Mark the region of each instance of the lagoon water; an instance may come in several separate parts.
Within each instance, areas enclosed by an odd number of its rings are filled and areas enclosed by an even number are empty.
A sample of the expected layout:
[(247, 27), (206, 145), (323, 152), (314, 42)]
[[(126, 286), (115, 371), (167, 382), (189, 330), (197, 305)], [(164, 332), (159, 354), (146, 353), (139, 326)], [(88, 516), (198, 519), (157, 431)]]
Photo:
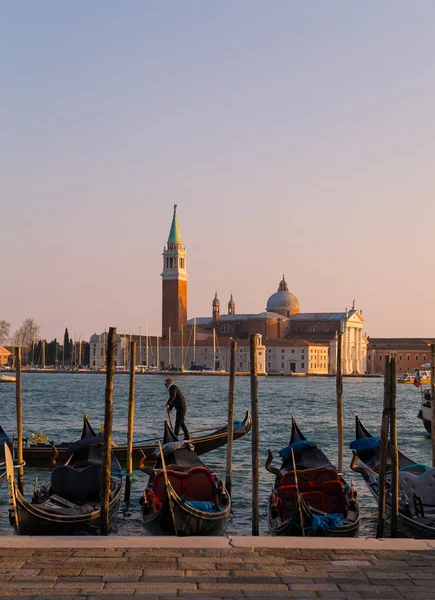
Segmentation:
[[(317, 443), (335, 465), (337, 459), (335, 378), (292, 378), (268, 377), (259, 379), (260, 435), (260, 534), (268, 535), (266, 519), (267, 501), (274, 477), (263, 469), (268, 447), (272, 448), (275, 458), (274, 465), (279, 466), (278, 451), (288, 444), (291, 427), (291, 415), (295, 416), (302, 431), (309, 440)], [(29, 374), (23, 373), (23, 422), (24, 436), (41, 431), (55, 442), (73, 441), (81, 435), (83, 413), (87, 413), (94, 428), (98, 430), (104, 419), (105, 375), (71, 374)], [(351, 452), (348, 447), (354, 436), (354, 418), (357, 413), (370, 432), (379, 434), (383, 397), (383, 380), (375, 378), (344, 378), (345, 472), (348, 481), (353, 480), (361, 502), (362, 520), (360, 535), (375, 536), (376, 503), (366, 489), (359, 475), (349, 470)], [(220, 376), (199, 376), (179, 377), (174, 379), (184, 392), (188, 403), (186, 422), (190, 430), (220, 426), (226, 423), (228, 378)], [(399, 447), (404, 453), (420, 463), (431, 464), (431, 444), (421, 421), (417, 419), (421, 394), (413, 385), (397, 385)], [(136, 382), (135, 441), (162, 434), (167, 394), (163, 376), (137, 375)], [(227, 529), (230, 534), (251, 535), (251, 435), (234, 442), (233, 469), (233, 512)], [(139, 500), (148, 477), (135, 470), (133, 481), (132, 500), (129, 510), (121, 511), (111, 535), (144, 535), (139, 518)], [(118, 374), (115, 378), (114, 416), (114, 441), (119, 444), (126, 444), (129, 377)], [(1, 424), (9, 436), (15, 434), (15, 385), (2, 383), (0, 390)], [(238, 377), (236, 381), (235, 420), (241, 420), (250, 406), (250, 383), (248, 377)], [(8, 502), (7, 485), (4, 480), (0, 485), (0, 535), (14, 535), (8, 521)], [(225, 475), (226, 446), (201, 457), (220, 477)], [(25, 496), (30, 499), (36, 475), (42, 483), (49, 481), (50, 471), (27, 467), (25, 471)]]

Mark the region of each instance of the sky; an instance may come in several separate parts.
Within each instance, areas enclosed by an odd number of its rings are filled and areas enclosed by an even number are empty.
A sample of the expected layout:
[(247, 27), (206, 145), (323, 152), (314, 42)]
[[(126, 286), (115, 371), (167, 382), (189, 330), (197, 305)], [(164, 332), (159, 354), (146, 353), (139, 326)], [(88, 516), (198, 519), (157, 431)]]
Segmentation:
[(435, 3), (430, 0), (367, 0), (331, 0), (327, 2), (163, 0), (159, 2), (96, 0), (20, 2), (5, 0), (0, 4), (0, 237), (2, 252), (0, 318), (9, 321), (13, 333), (27, 316), (36, 319), (45, 338), (62, 338), (65, 327), (82, 340), (113, 325), (120, 331), (157, 333), (161, 326), (161, 255), (169, 233), (174, 202), (178, 205), (179, 224), (188, 255), (189, 288), (188, 316), (209, 316), (216, 289), (224, 307), (232, 291), (238, 312), (263, 312), (269, 296), (276, 291), (283, 273), (303, 312), (342, 311), (354, 301), (366, 320), (364, 332), (373, 337), (435, 337), (433, 304), (435, 255), (429, 244), (434, 223), (435, 85)]

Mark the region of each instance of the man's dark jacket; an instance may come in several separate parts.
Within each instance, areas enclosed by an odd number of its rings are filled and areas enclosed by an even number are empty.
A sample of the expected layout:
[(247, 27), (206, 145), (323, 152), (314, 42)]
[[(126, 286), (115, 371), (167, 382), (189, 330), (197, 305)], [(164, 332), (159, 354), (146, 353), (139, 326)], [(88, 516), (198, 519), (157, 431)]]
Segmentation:
[(169, 409), (175, 408), (176, 410), (180, 408), (186, 408), (186, 402), (184, 397), (180, 389), (173, 383), (168, 389), (169, 393), (169, 399), (167, 404), (169, 405)]

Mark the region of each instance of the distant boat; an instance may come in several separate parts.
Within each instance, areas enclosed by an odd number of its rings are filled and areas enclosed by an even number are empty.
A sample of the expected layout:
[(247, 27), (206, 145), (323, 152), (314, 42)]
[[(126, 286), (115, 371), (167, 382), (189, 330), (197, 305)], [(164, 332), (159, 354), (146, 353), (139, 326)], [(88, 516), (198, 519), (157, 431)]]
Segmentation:
[(423, 367), (419, 369), (415, 369), (415, 373), (408, 372), (397, 378), (397, 383), (402, 384), (414, 384), (415, 380), (419, 377), (420, 384), (427, 385), (431, 385), (431, 377), (430, 370), (426, 368), (425, 369), (426, 365), (423, 365)]
[(15, 383), (16, 381), (16, 377), (10, 376), (1, 375), (0, 378), (0, 384), (1, 382), (6, 383)]

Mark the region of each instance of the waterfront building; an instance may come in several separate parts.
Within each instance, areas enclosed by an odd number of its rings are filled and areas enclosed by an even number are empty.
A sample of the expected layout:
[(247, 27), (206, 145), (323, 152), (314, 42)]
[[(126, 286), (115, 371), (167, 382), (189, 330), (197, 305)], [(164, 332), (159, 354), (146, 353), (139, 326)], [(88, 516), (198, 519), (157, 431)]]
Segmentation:
[(0, 346), (0, 366), (6, 366), (10, 363), (12, 356), (11, 352), (2, 346)]
[[(132, 334), (116, 334), (115, 358), (115, 367), (119, 369), (128, 369), (130, 364), (130, 341), (136, 341), (136, 364), (151, 369), (158, 369), (159, 361), (158, 355), (162, 356), (162, 350), (160, 349), (161, 339), (154, 336), (148, 336)], [(93, 334), (90, 339), (90, 361), (89, 368), (96, 370), (105, 369), (106, 365), (106, 357), (108, 333), (106, 331), (100, 334)]]
[(425, 364), (431, 362), (431, 349), (429, 344), (435, 343), (435, 339), (431, 338), (373, 338), (369, 337), (367, 353), (368, 354), (367, 365), (367, 372), (371, 374), (381, 374), (384, 372), (385, 360), (385, 355), (394, 355), (396, 358), (396, 370), (399, 375), (408, 372), (414, 373), (415, 369), (419, 369)]

